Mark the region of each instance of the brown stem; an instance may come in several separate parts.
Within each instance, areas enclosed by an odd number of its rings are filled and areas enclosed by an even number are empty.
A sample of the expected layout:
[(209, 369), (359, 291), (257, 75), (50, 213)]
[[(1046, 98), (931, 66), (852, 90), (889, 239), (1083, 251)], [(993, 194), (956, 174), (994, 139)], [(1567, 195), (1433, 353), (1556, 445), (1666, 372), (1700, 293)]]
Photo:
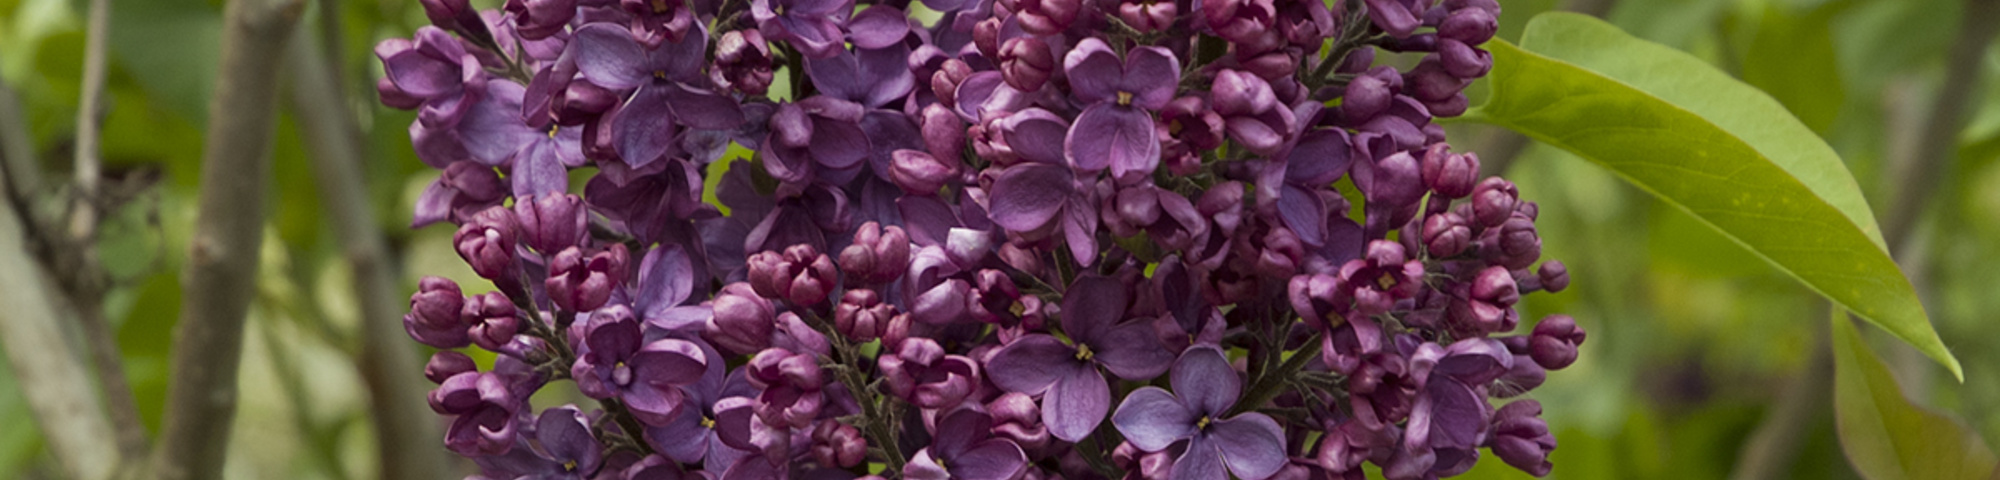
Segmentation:
[(343, 99), (344, 92), (316, 36), (302, 30), (289, 50), (290, 103), (304, 140), (312, 153), (309, 158), (329, 221), (343, 248), (343, 254), (353, 271), (351, 286), (361, 306), (360, 351), (355, 357), (360, 374), (369, 389), (369, 401), (376, 431), (380, 470), (374, 476), (385, 479), (428, 479), (446, 476), (448, 458), (437, 442), (441, 434), (426, 404), (421, 360), (411, 343), (403, 338), (400, 320), (403, 311), (384, 233), (371, 208), (371, 197), (363, 172), (365, 152), (356, 123)]
[(103, 101), (107, 73), (106, 54), (110, 7), (108, 0), (91, 0), (79, 112), (76, 121), (76, 146), (73, 164), (75, 191), (72, 199), (67, 239), (44, 242), (58, 251), (71, 300), (77, 311), (77, 318), (115, 429), (117, 444), (125, 456), (137, 458), (147, 451), (147, 431), (141, 419), (124, 369), (115, 334), (103, 313), (103, 298), (108, 281), (96, 247), (96, 237), (101, 214), (102, 185), (101, 133), (105, 108)]
[(152, 460), (152, 475), (167, 480), (219, 478), (224, 464), (235, 406), (245, 317), (254, 291), (265, 216), (265, 192), (271, 169), (270, 152), (279, 65), (303, 5), (300, 0), (231, 0), (226, 7), (220, 67), (209, 109), (198, 211), (183, 279), (184, 302), (174, 334), (168, 394), (160, 442)]
[[(101, 402), (76, 354), (63, 336), (60, 325), (71, 313), (60, 302), (60, 294), (42, 279), (55, 278), (34, 262), (26, 244), (26, 229), (14, 208), (0, 208), (0, 305), (6, 305), (7, 315), (0, 318), (0, 344), (4, 344), (8, 362), (50, 450), (68, 475), (81, 479), (96, 480), (111, 478), (125, 462), (121, 452), (103, 440), (113, 436), (113, 428), (103, 412)], [(0, 181), (0, 189), (6, 189), (7, 182)]]

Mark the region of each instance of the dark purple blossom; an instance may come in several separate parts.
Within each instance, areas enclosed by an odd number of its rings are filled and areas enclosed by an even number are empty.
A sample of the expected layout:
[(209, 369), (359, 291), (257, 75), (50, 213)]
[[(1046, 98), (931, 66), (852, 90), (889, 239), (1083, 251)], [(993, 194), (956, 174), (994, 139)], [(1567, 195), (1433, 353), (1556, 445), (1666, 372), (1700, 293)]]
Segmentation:
[(1179, 441), (1188, 441), (1184, 452), (1175, 460), (1170, 479), (1228, 479), (1224, 469), (1245, 480), (1263, 479), (1277, 472), (1286, 462), (1284, 430), (1273, 420), (1262, 413), (1245, 413), (1224, 418), (1236, 404), (1241, 393), (1242, 381), (1221, 352), (1209, 347), (1196, 347), (1184, 352), (1174, 365), (1171, 378), (1172, 393), (1157, 387), (1144, 387), (1128, 395), (1112, 420), (1129, 442), (1142, 450), (1152, 452), (1160, 451)]
[(1149, 379), (1164, 372), (1172, 355), (1161, 345), (1147, 322), (1124, 322), (1127, 297), (1126, 287), (1114, 279), (1092, 276), (1080, 278), (1065, 292), (1060, 323), (1069, 343), (1047, 334), (1028, 334), (1003, 347), (987, 362), (987, 375), (997, 385), (1009, 391), (1040, 395), (1043, 403), (1043, 420), (1055, 437), (1068, 441), (1078, 441), (1095, 429), (1110, 408), (1110, 391), (1099, 366), (1122, 379)]
[(1026, 464), (1026, 458), (1019, 446), (1006, 439), (991, 437), (992, 419), (984, 413), (969, 408), (956, 410), (940, 416), (930, 446), (917, 452), (906, 466), (905, 476), (913, 480), (1004, 480), (1016, 478)]
[(680, 388), (699, 380), (709, 360), (697, 345), (688, 341), (669, 338), (645, 342), (640, 332), (640, 324), (628, 308), (618, 305), (594, 313), (584, 327), (583, 346), (572, 372), (580, 391), (594, 398), (620, 400), (642, 422), (652, 425), (667, 425), (681, 412), (686, 395)]

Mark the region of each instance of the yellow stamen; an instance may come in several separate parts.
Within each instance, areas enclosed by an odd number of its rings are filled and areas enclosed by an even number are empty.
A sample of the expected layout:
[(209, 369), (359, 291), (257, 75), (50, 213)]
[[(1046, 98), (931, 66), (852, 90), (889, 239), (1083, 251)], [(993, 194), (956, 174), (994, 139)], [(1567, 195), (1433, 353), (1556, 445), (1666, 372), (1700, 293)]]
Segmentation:
[(658, 14), (664, 13), (668, 11), (669, 5), (666, 0), (652, 0), (651, 5), (653, 13)]
[(1079, 360), (1090, 360), (1094, 355), (1091, 349), (1086, 345), (1078, 343), (1076, 357)]
[(557, 137), (559, 125), (551, 124), (547, 132), (548, 137), (552, 139)]
[(717, 423), (714, 419), (704, 416), (703, 416), (700, 423), (704, 428), (708, 428), (713, 429)]
[(1206, 416), (1202, 416), (1198, 421), (1196, 425), (1197, 429), (1204, 429), (1212, 423), (1212, 417)]
[(1117, 93), (1117, 102), (1119, 105), (1128, 106), (1132, 104), (1134, 94), (1130, 92), (1121, 91)]
[(564, 463), (565, 471), (569, 472), (573, 472), (577, 470), (578, 466), (577, 462), (574, 460), (570, 460)]

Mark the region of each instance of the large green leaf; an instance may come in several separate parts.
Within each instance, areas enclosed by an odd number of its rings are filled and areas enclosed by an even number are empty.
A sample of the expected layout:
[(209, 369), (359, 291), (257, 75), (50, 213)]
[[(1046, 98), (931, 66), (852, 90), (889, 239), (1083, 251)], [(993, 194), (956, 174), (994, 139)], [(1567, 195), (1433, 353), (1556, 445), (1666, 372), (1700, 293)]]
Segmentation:
[(1911, 402), (1905, 397), (1891, 372), (1866, 344), (1840, 311), (1832, 319), (1832, 340), (1836, 371), (1834, 395), (1836, 422), (1843, 450), (1858, 472), (1870, 480), (1980, 480), (1999, 473), (1995, 468), (2000, 462), (1977, 434), (1955, 419)]
[(1597, 19), (1570, 13), (1546, 13), (1530, 22), (1520, 47), (1497, 41), (1488, 44), (1495, 58), (1488, 101), (1465, 118), (1509, 128), (1602, 165), (1637, 186), (1686, 211), (1812, 289), (1903, 339), (1963, 378), (1962, 367), (1939, 340), (1913, 288), (1886, 251), (1879, 229), (1854, 179), (1830, 147), (1769, 96), (1680, 51), (1635, 38)]

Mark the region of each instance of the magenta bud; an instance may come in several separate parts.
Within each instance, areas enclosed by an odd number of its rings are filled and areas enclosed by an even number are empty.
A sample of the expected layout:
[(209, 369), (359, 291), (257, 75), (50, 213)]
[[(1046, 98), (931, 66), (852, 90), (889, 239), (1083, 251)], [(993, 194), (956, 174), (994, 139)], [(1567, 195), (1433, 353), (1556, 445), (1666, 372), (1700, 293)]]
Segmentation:
[(1477, 8), (1463, 8), (1452, 11), (1436, 28), (1440, 37), (1458, 41), (1468, 45), (1480, 45), (1492, 38), (1497, 31), (1498, 25), (1497, 18), (1488, 10)]
[(1522, 395), (1542, 385), (1546, 379), (1546, 370), (1534, 361), (1530, 356), (1514, 354), (1511, 368), (1492, 383), (1489, 391), (1495, 398), (1508, 398)]
[(472, 342), (489, 351), (502, 352), (520, 329), (518, 309), (505, 294), (498, 292), (488, 292), (467, 298), (459, 315), (470, 327), (469, 334)]
[(555, 108), (558, 119), (565, 125), (580, 124), (605, 112), (623, 99), (615, 92), (586, 81), (574, 81), (567, 85)]
[(1512, 402), (1494, 411), (1490, 443), (1490, 450), (1505, 463), (1535, 476), (1546, 476), (1554, 467), (1548, 460), (1549, 453), (1556, 447), (1556, 439), (1548, 429), (1545, 421), (1539, 417), (1543, 409), (1537, 400), (1528, 399)]
[(441, 384), (447, 379), (461, 373), (476, 371), (477, 365), (470, 357), (460, 352), (449, 350), (435, 352), (425, 366), (424, 376), (434, 383)]
[(1439, 258), (1453, 257), (1465, 252), (1472, 242), (1472, 232), (1463, 217), (1451, 212), (1444, 212), (1427, 217), (1423, 226), (1424, 245), (1429, 255)]
[(1437, 143), (1427, 149), (1422, 160), (1422, 178), (1429, 189), (1447, 198), (1456, 199), (1471, 194), (1476, 185), (1478, 172), (1480, 167), (1478, 157), (1474, 153), (1457, 154), (1449, 153), (1447, 144)]
[(1492, 233), (1491, 249), (1482, 250), (1482, 256), (1489, 260), (1514, 269), (1526, 268), (1539, 258), (1541, 253), (1541, 241), (1531, 218), (1518, 213), (1512, 216)]
[[(990, 61), (1000, 58), (1000, 37), (1004, 22), (1003, 18), (995, 16), (984, 19), (975, 24), (973, 28), (972, 39), (974, 45), (979, 54)], [(953, 86), (963, 80), (965, 76), (955, 76), (951, 79)], [(1010, 9), (1015, 8), (1012, 0), (1001, 2)]]
[(713, 314), (703, 329), (703, 338), (724, 351), (740, 354), (758, 351), (769, 347), (776, 314), (771, 302), (753, 291), (747, 283), (737, 282), (725, 286), (711, 303)]
[(1163, 138), (1177, 139), (1196, 150), (1209, 150), (1219, 147), (1223, 139), (1225, 123), (1221, 116), (1209, 109), (1200, 96), (1183, 96), (1170, 101), (1160, 112), (1159, 135)]
[(1083, 0), (1005, 0), (1001, 2), (1015, 12), (1015, 18), (1023, 31), (1035, 35), (1054, 35), (1066, 30), (1077, 18), (1083, 6)]
[(1541, 264), (1537, 271), (1537, 278), (1545, 290), (1552, 293), (1560, 292), (1566, 289), (1570, 282), (1570, 278), (1564, 263), (1557, 260), (1551, 260)]
[(1436, 54), (1424, 58), (1419, 64), (1404, 75), (1404, 84), (1403, 93), (1424, 102), (1445, 101), (1462, 92), (1470, 80), (1453, 75), (1444, 69)]
[(958, 167), (952, 162), (944, 161), (920, 150), (901, 149), (893, 152), (890, 173), (891, 181), (910, 195), (936, 195), (945, 184), (959, 175)]
[(522, 229), (522, 239), (529, 247), (541, 252), (558, 252), (577, 245), (582, 241), (586, 232), (587, 217), (581, 197), (570, 194), (551, 194), (517, 199), (514, 210)]
[(718, 84), (752, 95), (762, 95), (768, 90), (774, 75), (769, 46), (759, 29), (725, 31), (715, 39), (715, 64), (710, 70), (710, 77)]
[(501, 206), (495, 206), (475, 214), (464, 223), (454, 235), (454, 244), (461, 257), (483, 278), (494, 280), (511, 280), (510, 275), (517, 266), (515, 252), (516, 243), (520, 233), (520, 226), (513, 212)]
[(1135, 30), (1144, 33), (1160, 31), (1164, 31), (1171, 28), (1179, 13), (1176, 2), (1145, 0), (1133, 0), (1120, 3), (1118, 7), (1118, 17)]
[(865, 458), (867, 445), (861, 433), (856, 427), (831, 419), (819, 421), (812, 434), (813, 441), (811, 451), (815, 460), (821, 465), (826, 467), (849, 468), (859, 464)]
[(1017, 89), (1026, 92), (1032, 92), (1040, 90), (1057, 66), (1057, 62), (1048, 45), (1037, 37), (1023, 36), (1010, 39), (1000, 46), (999, 67), (1005, 82)]
[(840, 303), (835, 307), (834, 313), (835, 329), (858, 344), (881, 338), (898, 312), (894, 305), (881, 302), (879, 294), (869, 289), (850, 289), (842, 295)]
[(842, 271), (849, 279), (871, 284), (886, 284), (894, 281), (907, 270), (910, 254), (911, 243), (905, 231), (899, 226), (880, 227), (876, 222), (866, 222), (857, 229), (853, 243), (841, 251), (839, 262)]
[(1407, 152), (1397, 152), (1377, 161), (1373, 167), (1373, 180), (1366, 194), (1366, 198), (1371, 202), (1378, 202), (1384, 206), (1406, 206), (1416, 204), (1428, 189), (1424, 184), (1420, 168), (1416, 159)]
[(942, 160), (958, 160), (964, 156), (966, 137), (966, 126), (964, 121), (943, 104), (931, 104), (922, 110), (921, 127), (925, 149), (933, 156)]
[(1470, 291), (1473, 299), (1505, 307), (1511, 306), (1518, 302), (1519, 296), (1517, 286), (1510, 271), (1504, 267), (1495, 265), (1487, 267), (1479, 272), (1472, 282)]
[(1559, 370), (1573, 364), (1577, 356), (1577, 348), (1586, 338), (1585, 332), (1575, 323), (1574, 319), (1566, 315), (1552, 315), (1545, 318), (1535, 326), (1529, 344), (1530, 355), (1536, 363), (1549, 370)]
[(510, 0), (505, 5), (505, 9), (513, 15), (515, 30), (520, 37), (530, 40), (541, 40), (564, 31), (578, 11), (578, 0)]
[(450, 280), (435, 276), (422, 278), (418, 292), (411, 296), (410, 311), (403, 319), (407, 334), (420, 343), (438, 348), (458, 348), (469, 344), (468, 326), (459, 314), (464, 300), (457, 285)]
[(790, 271), (782, 253), (767, 250), (753, 254), (746, 260), (747, 278), (748, 283), (758, 296), (771, 299), (782, 299), (786, 296), (783, 292), (789, 289), (789, 278), (795, 273)]
[(398, 87), (387, 77), (377, 79), (376, 88), (381, 103), (389, 107), (404, 110), (413, 110), (423, 105), (425, 99), (409, 94)]
[(544, 283), (551, 301), (561, 308), (572, 311), (581, 312), (593, 310), (603, 305), (608, 300), (613, 288), (625, 280), (630, 251), (620, 242), (609, 248), (586, 257), (579, 247), (570, 247), (555, 255), (550, 262), (550, 276)]
[(1211, 98), (1213, 109), (1216, 113), (1224, 117), (1230, 117), (1259, 114), (1268, 111), (1279, 104), (1269, 84), (1262, 79), (1250, 73), (1233, 70), (1222, 70), (1216, 74), (1214, 82), (1211, 87)]
[(1448, 74), (1463, 79), (1474, 79), (1484, 76), (1490, 69), (1492, 65), (1491, 53), (1470, 46), (1457, 40), (1445, 39), (1439, 42), (1437, 55), (1440, 59), (1439, 63)]
[(1477, 185), (1471, 193), (1472, 217), (1479, 225), (1486, 227), (1496, 227), (1507, 221), (1514, 212), (1518, 198), (1518, 191), (1512, 183), (1498, 177), (1488, 177)]

